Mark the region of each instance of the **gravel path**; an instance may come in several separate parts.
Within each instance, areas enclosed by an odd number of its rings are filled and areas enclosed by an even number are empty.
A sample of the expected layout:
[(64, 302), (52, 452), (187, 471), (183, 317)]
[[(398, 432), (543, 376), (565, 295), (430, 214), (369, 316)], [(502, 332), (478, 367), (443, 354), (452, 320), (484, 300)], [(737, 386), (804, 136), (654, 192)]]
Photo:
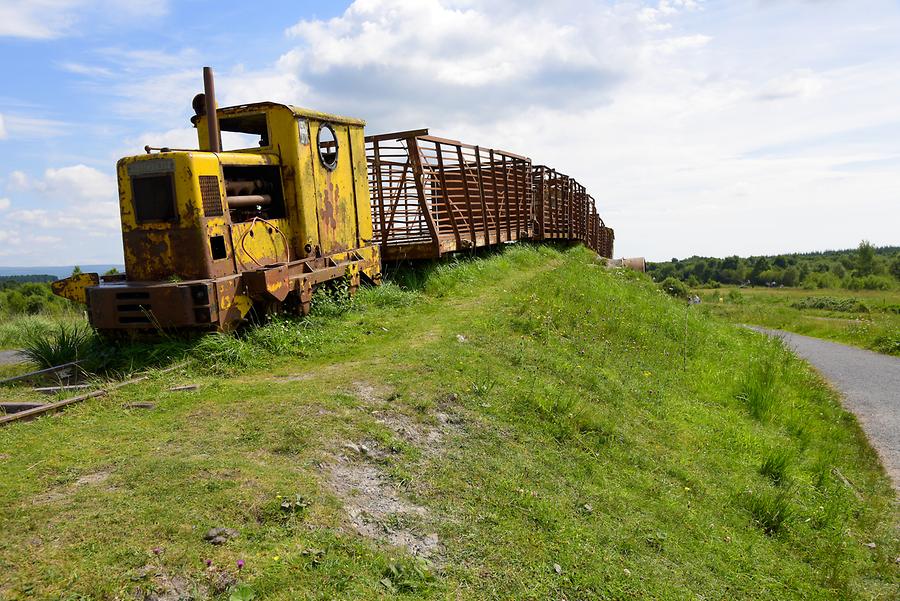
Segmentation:
[(756, 331), (783, 338), (788, 347), (811, 364), (844, 395), (844, 407), (856, 415), (873, 446), (880, 455), (882, 462), (896, 489), (900, 489), (900, 357), (885, 355), (851, 346), (783, 331), (751, 326)]
[(7, 364), (13, 364), (20, 363), (25, 361), (25, 357), (17, 351), (13, 350), (0, 350), (0, 365)]

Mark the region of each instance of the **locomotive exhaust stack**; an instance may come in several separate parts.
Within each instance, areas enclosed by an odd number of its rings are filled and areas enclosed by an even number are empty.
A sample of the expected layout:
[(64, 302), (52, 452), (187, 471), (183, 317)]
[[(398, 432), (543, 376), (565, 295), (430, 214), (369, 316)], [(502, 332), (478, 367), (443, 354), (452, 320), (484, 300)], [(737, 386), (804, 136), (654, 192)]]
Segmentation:
[[(85, 304), (91, 324), (103, 334), (185, 330), (231, 330), (246, 320), (251, 309), (262, 315), (280, 311), (308, 313), (314, 286), (346, 277), (352, 294), (363, 279), (380, 282), (382, 252), (388, 260), (440, 258), (443, 254), (525, 240), (579, 240), (605, 258), (612, 257), (614, 234), (601, 220), (593, 199), (578, 181), (520, 155), (431, 136), (422, 129), (365, 138), (363, 121), (272, 102), (218, 108), (212, 69), (203, 68), (204, 91), (192, 100), (198, 150), (145, 147), (146, 154), (123, 158), (116, 164), (126, 273), (113, 276), (83, 274), (53, 283), (54, 293)], [(223, 151), (223, 141), (240, 140), (241, 149)]]

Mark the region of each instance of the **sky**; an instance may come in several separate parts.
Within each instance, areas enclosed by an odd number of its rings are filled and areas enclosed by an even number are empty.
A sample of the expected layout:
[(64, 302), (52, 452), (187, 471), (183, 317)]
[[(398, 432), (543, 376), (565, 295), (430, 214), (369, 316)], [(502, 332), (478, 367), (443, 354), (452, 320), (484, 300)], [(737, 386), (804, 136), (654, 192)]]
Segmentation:
[(202, 89), (202, 66), (214, 67), (219, 106), (269, 100), (367, 119), (367, 133), (429, 128), (433, 134), (523, 154), (577, 178), (595, 198), (604, 221), (616, 230), (616, 255), (666, 260), (672, 257), (770, 254), (855, 247), (862, 238), (878, 245), (900, 245), (900, 4), (894, 0), (683, 0), (627, 1), (443, 0), (271, 1), (264, 4), (201, 0), (0, 0), (0, 266), (119, 263), (122, 259), (115, 172), (117, 158), (143, 152), (144, 145), (196, 148), (196, 135), (189, 122), (192, 97)]

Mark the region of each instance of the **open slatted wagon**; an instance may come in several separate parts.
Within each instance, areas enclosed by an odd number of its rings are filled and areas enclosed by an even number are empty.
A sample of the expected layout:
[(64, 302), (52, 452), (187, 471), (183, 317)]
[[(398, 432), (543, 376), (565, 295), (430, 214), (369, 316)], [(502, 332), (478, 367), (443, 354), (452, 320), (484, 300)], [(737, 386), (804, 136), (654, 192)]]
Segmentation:
[(533, 238), (539, 240), (580, 240), (603, 257), (611, 258), (613, 250), (612, 246), (613, 234), (611, 229), (607, 228), (597, 212), (595, 200), (586, 191), (585, 187), (572, 178), (549, 167), (540, 165), (533, 168)]
[(599, 247), (597, 250), (600, 255), (607, 258), (612, 258), (613, 254), (614, 242), (615, 237), (613, 229), (605, 226), (601, 222)]
[(381, 243), (383, 258), (390, 260), (436, 258), (446, 253), (531, 238), (532, 168), (530, 159), (513, 153), (475, 146), (428, 135), (427, 129), (369, 136), (366, 143), (373, 222), (374, 242)]

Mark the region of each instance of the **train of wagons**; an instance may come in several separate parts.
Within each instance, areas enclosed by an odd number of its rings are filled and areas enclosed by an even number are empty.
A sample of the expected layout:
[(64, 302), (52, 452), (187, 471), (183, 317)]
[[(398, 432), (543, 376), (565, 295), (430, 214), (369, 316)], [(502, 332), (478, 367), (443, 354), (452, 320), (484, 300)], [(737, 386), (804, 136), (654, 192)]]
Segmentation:
[[(614, 231), (605, 225), (585, 187), (571, 177), (513, 153), (431, 136), (425, 129), (364, 137), (364, 121), (268, 102), (217, 108), (211, 69), (204, 68), (204, 93), (194, 98), (192, 123), (198, 131), (199, 151), (146, 147), (146, 154), (119, 159), (117, 173), (125, 265), (125, 274), (103, 275), (84, 273), (53, 283), (54, 293), (85, 304), (91, 325), (103, 334), (188, 330), (231, 330), (248, 319), (248, 313), (308, 312), (315, 286), (345, 277), (352, 293), (363, 279), (378, 284), (383, 261), (428, 260), (456, 252), (526, 240), (579, 240), (603, 257), (612, 258)], [(223, 152), (222, 134), (251, 142), (253, 147)]]

